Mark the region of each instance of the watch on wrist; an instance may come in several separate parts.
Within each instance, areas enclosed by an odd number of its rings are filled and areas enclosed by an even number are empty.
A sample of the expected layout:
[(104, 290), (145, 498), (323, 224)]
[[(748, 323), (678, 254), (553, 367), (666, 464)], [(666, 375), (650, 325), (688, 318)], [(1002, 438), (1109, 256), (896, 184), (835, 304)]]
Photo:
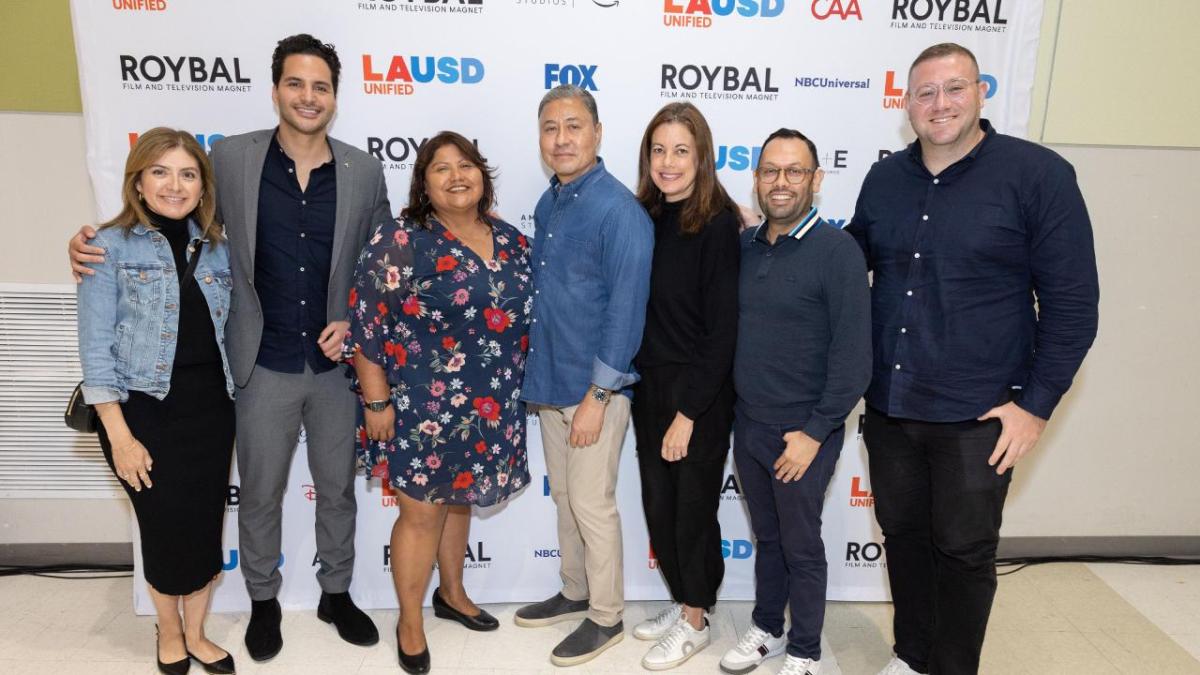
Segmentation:
[(381, 400), (369, 401), (365, 404), (367, 409), (373, 412), (383, 412), (389, 407), (390, 401), (386, 399)]
[(592, 398), (596, 401), (602, 404), (607, 404), (610, 400), (613, 392), (595, 385), (592, 385), (589, 391)]

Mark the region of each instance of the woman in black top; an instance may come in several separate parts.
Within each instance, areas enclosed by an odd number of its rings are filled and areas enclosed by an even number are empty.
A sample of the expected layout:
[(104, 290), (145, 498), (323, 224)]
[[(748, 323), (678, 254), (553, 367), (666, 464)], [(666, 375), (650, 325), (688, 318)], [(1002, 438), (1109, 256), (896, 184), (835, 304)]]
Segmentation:
[(717, 510), (735, 403), (731, 373), (736, 337), (739, 249), (739, 210), (717, 180), (711, 132), (702, 114), (690, 103), (670, 103), (657, 113), (648, 126), (640, 147), (638, 198), (655, 222), (655, 246), (645, 329), (636, 364), (642, 377), (633, 397), (632, 417), (635, 427), (644, 508), (651, 544), (674, 601), (671, 606), (634, 628), (635, 638), (658, 641), (643, 660), (643, 666), (656, 670), (677, 666), (709, 643), (706, 609), (714, 605), (724, 570)]

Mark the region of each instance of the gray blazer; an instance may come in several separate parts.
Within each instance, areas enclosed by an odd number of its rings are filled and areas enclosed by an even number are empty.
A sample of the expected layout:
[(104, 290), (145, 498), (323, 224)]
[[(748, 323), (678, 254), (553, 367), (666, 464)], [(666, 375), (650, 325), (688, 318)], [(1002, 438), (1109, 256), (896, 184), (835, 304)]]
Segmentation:
[[(213, 144), (211, 155), (217, 188), (218, 219), (224, 223), (229, 245), (233, 284), (226, 330), (226, 348), (234, 381), (238, 387), (244, 387), (251, 377), (259, 350), (263, 326), (261, 302), (254, 287), (254, 265), (257, 233), (259, 192), (262, 171), (274, 128), (227, 137)], [(363, 151), (329, 137), (336, 168), (337, 200), (333, 249), (328, 290), (327, 316), (329, 322), (347, 319), (347, 304), (357, 258), (374, 227), (393, 218), (390, 207), (381, 163)]]

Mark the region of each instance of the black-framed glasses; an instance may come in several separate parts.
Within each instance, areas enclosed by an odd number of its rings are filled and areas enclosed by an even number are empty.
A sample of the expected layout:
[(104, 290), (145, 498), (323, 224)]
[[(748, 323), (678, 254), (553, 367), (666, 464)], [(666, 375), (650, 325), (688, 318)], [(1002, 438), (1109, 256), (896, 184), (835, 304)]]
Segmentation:
[(967, 93), (968, 89), (980, 80), (973, 81), (963, 78), (954, 78), (940, 85), (936, 84), (925, 84), (912, 91), (911, 95), (914, 101), (923, 106), (931, 105), (937, 98), (939, 91), (944, 92), (948, 98), (959, 102)]
[(816, 169), (797, 167), (792, 167), (783, 168), (773, 167), (759, 168), (756, 173), (759, 179), (763, 182), (769, 184), (775, 183), (778, 179), (781, 173), (785, 176), (788, 183), (793, 184), (801, 184), (805, 182), (815, 173)]

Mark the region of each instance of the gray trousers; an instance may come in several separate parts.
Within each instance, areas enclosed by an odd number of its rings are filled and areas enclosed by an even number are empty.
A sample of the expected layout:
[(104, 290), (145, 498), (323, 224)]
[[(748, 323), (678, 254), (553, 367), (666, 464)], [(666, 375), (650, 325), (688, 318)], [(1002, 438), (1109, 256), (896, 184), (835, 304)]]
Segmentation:
[[(239, 542), (242, 571), (251, 600), (266, 600), (276, 597), (283, 581), (278, 566), (281, 550), (282, 498), (286, 488), (301, 489), (286, 484), (301, 425), (306, 429), (308, 462), (317, 495), (315, 511), (315, 539), (320, 565), (316, 578), (323, 591), (336, 594), (349, 590), (353, 568), (356, 506), (354, 493), (356, 400), (341, 366), (316, 376), (307, 366), (303, 374), (283, 374), (257, 366), (246, 386), (238, 390), (236, 401), (237, 432), (236, 453), (241, 482), (239, 513)], [(307, 561), (291, 561), (293, 570), (307, 566)]]

